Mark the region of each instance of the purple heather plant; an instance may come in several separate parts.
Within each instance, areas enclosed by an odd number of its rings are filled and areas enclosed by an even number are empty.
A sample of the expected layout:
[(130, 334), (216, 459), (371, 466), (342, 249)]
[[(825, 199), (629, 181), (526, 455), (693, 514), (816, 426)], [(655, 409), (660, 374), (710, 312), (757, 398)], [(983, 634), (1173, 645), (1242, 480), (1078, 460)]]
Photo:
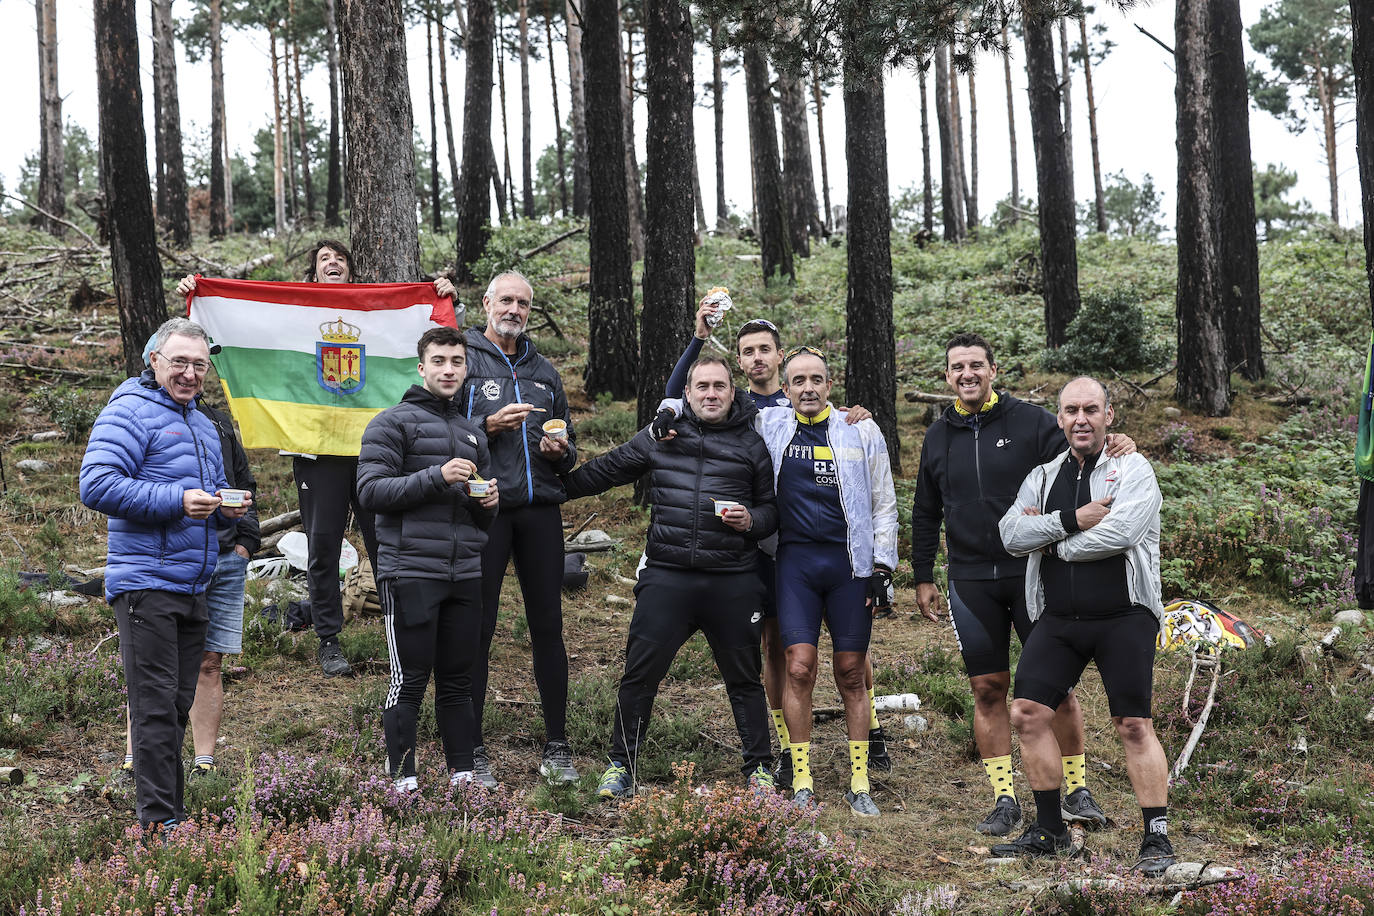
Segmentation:
[(1250, 873), (1241, 881), (1189, 891), (1183, 895), (1179, 911), (1184, 916), (1291, 916), (1363, 916), (1374, 911), (1374, 861), (1367, 850), (1352, 846), (1329, 849), (1299, 858), (1274, 874)]

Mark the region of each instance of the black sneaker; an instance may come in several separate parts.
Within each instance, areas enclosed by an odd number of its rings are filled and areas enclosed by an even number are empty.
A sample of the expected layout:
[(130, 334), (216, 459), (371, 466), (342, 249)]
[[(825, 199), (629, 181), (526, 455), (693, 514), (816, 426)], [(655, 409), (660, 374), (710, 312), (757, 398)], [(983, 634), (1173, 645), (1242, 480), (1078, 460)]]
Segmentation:
[(1072, 846), (1072, 839), (1067, 826), (1059, 835), (1049, 832), (1037, 824), (1032, 824), (1028, 830), (1019, 838), (1009, 843), (999, 844), (991, 847), (991, 855), (999, 857), (1041, 857), (1058, 855), (1069, 851)]
[(870, 730), (868, 738), (869, 744), (869, 751), (868, 764), (871, 770), (887, 773), (892, 771), (892, 761), (888, 751), (885, 735), (881, 726), (879, 726)]
[(551, 781), (561, 783), (572, 783), (577, 781), (579, 777), (577, 770), (573, 767), (571, 749), (568, 741), (550, 741), (545, 745), (539, 770), (540, 774)]
[(1108, 822), (1108, 817), (1097, 804), (1086, 787), (1080, 787), (1065, 797), (1061, 805), (1061, 814), (1065, 821), (1071, 823), (1082, 823), (1094, 828), (1106, 826)]
[(1008, 836), (1021, 821), (1022, 815), (1021, 808), (1014, 798), (1005, 795), (999, 797), (993, 810), (976, 828), (979, 833), (992, 836)]
[(1174, 850), (1166, 834), (1151, 832), (1145, 835), (1139, 851), (1140, 862), (1135, 867), (1145, 877), (1158, 877), (1176, 862)]
[(778, 789), (785, 790), (791, 790), (793, 774), (791, 755), (785, 748), (779, 757), (774, 774), (774, 779)]
[(492, 772), (489, 758), (485, 746), (480, 745), (473, 748), (473, 774), (472, 781), (478, 785), (489, 789), (496, 788), (499, 784)]
[(337, 641), (331, 640), (320, 644), (317, 655), (322, 671), (326, 677), (352, 676), (352, 667), (345, 658)]

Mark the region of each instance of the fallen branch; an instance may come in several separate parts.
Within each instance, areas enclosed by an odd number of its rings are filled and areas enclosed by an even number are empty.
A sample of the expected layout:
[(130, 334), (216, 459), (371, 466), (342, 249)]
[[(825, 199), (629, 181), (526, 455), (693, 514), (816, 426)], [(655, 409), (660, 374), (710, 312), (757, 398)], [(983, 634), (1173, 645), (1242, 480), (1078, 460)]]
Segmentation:
[(580, 225), (528, 251), (519, 253), (520, 259), (528, 259), (549, 250), (568, 238), (585, 230), (585, 225)]
[(259, 532), (262, 538), (291, 528), (301, 523), (301, 514), (299, 510), (294, 510), (289, 512), (260, 521)]
[(32, 209), (51, 220), (72, 229), (80, 235), (88, 242), (90, 247), (99, 249), (101, 247), (98, 242), (78, 226), (62, 218), (55, 215), (23, 198), (3, 192), (0, 192), (5, 197), (22, 204)]
[[(1219, 655), (1212, 660), (1213, 672), (1212, 679), (1204, 706), (1186, 744), (1176, 760), (1171, 772), (1171, 779), (1176, 779), (1187, 767), (1192, 754), (1196, 748), (1204, 731), (1213, 706), (1217, 687), (1222, 668)], [(1195, 654), (1194, 659), (1195, 667), (1201, 667), (1199, 658)]]
[(1174, 372), (1177, 364), (1174, 363), (1160, 373), (1142, 384), (1146, 388), (1151, 387), (1159, 382), (1166, 376)]
[(26, 362), (16, 362), (0, 361), (0, 368), (18, 370), (27, 370), (87, 380), (95, 378), (97, 374), (92, 372), (65, 369), (54, 367), (32, 365)]
[(904, 398), (909, 402), (918, 403), (926, 403), (947, 406), (955, 401), (955, 396), (951, 394), (941, 394), (924, 392), (917, 390), (905, 392)]
[(1152, 396), (1140, 385), (1129, 379), (1124, 376), (1113, 367), (1111, 370), (1115, 377), (1135, 391), (1138, 395), (1147, 400), (1151, 400)]
[(271, 252), (245, 262), (239, 265), (227, 268), (224, 273), (224, 278), (243, 279), (252, 271), (274, 261), (277, 256)]

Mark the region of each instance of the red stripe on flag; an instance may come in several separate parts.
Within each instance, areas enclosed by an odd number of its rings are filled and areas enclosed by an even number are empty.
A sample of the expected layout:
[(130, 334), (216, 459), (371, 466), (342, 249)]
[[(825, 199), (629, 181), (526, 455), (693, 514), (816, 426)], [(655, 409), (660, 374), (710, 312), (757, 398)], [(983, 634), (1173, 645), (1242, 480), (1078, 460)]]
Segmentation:
[(186, 296), (186, 315), (190, 314), (191, 301), (195, 298), (212, 296), (251, 301), (286, 304), (343, 311), (373, 311), (400, 310), (426, 303), (432, 307), (430, 319), (435, 324), (458, 328), (451, 298), (436, 296), (431, 283), (364, 284), (360, 283), (334, 284), (250, 281), (226, 279), (212, 279), (197, 277), (195, 290)]

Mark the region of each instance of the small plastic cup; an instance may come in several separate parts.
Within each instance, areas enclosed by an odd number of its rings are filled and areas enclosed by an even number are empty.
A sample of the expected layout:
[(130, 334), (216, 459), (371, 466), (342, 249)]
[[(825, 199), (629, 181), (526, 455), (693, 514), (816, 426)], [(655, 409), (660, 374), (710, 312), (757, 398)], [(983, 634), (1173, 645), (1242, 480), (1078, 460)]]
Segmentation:
[(243, 506), (244, 500), (248, 491), (243, 489), (226, 488), (222, 488), (219, 492), (222, 507), (231, 508), (238, 508)]
[(466, 483), (466, 487), (469, 495), (476, 497), (484, 497), (489, 493), (490, 484), (490, 480), (481, 480), (470, 478)]
[(738, 501), (717, 499), (713, 499), (714, 507), (714, 514), (719, 517), (723, 517), (727, 510), (742, 505)]
[(545, 434), (552, 438), (565, 438), (567, 435), (567, 425), (565, 421), (561, 419), (552, 419), (545, 422), (542, 427)]

